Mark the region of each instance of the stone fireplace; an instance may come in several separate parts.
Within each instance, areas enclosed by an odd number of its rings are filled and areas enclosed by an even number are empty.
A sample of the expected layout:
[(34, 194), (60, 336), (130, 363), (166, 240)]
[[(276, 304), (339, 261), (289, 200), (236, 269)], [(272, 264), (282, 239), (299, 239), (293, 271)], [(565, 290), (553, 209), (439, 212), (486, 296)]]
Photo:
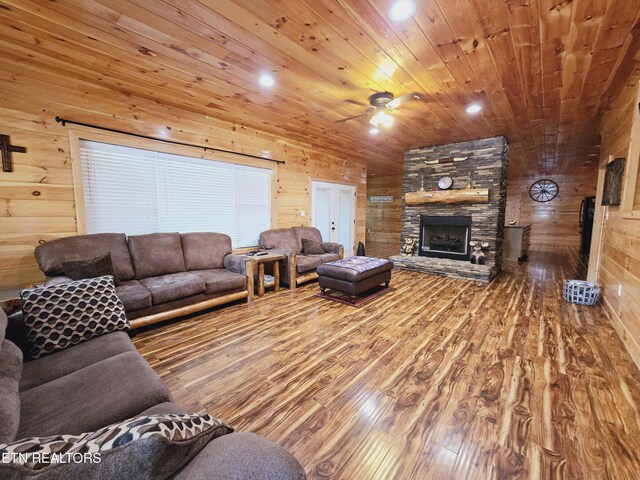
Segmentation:
[[(490, 138), (445, 145), (415, 149), (405, 152), (403, 168), (402, 243), (409, 239), (416, 241), (416, 246), (412, 255), (400, 255), (391, 257), (397, 267), (421, 272), (489, 282), (501, 271), (503, 231), (506, 202), (506, 176), (508, 157), (508, 146), (505, 137)], [(470, 241), (488, 242), (489, 247), (485, 249), (485, 265), (470, 264)], [(453, 178), (453, 187), (446, 191), (437, 191), (437, 182), (443, 175)]]

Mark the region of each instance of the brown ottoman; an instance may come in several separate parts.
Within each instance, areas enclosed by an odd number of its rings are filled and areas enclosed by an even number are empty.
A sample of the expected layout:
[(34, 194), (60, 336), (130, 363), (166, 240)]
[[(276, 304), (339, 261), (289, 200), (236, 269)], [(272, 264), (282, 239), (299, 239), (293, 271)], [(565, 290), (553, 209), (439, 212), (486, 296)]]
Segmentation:
[(390, 260), (368, 257), (351, 257), (337, 261), (322, 264), (317, 267), (318, 281), (322, 294), (324, 294), (326, 289), (335, 290), (352, 296), (356, 296), (373, 288), (383, 283), (388, 287), (391, 279), (391, 274), (394, 264)]

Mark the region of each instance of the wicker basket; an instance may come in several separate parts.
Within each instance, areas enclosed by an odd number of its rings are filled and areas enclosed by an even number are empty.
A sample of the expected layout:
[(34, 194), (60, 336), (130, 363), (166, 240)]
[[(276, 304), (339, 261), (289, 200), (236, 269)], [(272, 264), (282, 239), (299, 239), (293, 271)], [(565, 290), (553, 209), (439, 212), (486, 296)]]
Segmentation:
[(564, 299), (569, 302), (581, 305), (595, 305), (599, 298), (600, 288), (597, 284), (589, 282), (577, 280), (565, 280), (564, 282), (563, 295)]

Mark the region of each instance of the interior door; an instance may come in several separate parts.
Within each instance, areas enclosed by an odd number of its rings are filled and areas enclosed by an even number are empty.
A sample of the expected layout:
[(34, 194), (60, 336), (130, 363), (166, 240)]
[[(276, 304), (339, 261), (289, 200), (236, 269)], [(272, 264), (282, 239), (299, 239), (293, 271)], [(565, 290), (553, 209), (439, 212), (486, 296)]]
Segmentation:
[(355, 186), (312, 181), (312, 225), (320, 230), (323, 240), (339, 243), (344, 246), (345, 257), (353, 255), (355, 232)]

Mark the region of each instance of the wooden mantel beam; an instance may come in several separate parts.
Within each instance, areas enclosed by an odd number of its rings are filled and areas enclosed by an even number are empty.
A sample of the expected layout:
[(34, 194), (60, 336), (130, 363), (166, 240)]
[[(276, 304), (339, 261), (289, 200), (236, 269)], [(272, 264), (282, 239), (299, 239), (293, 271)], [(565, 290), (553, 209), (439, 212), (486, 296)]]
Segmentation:
[(432, 203), (442, 203), (446, 204), (461, 203), (489, 203), (489, 188), (482, 189), (465, 189), (451, 190), (429, 191), (407, 192), (405, 195), (405, 201), (407, 205), (414, 205)]

